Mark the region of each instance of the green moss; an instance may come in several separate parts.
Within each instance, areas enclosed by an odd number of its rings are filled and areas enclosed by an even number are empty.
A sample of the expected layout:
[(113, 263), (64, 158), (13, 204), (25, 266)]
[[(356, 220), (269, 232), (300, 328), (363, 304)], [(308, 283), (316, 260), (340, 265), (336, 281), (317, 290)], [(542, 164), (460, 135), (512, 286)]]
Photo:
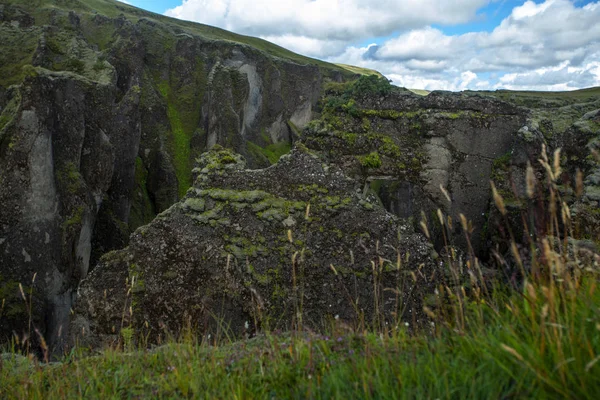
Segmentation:
[[(12, 98), (4, 108), (0, 114), (0, 131), (2, 131), (15, 117), (18, 111), (21, 102), (21, 98), (20, 91), (17, 91), (16, 95)], [(0, 135), (0, 143), (2, 138)]]
[(363, 156), (359, 156), (358, 159), (362, 167), (371, 169), (375, 169), (381, 167), (382, 163), (378, 153), (377, 152), (373, 152), (371, 153)]
[(222, 219), (221, 213), (223, 210), (223, 205), (217, 204), (214, 208), (208, 210), (201, 214), (196, 214), (190, 215), (194, 220), (202, 224), (209, 224), (212, 226), (214, 226), (216, 222)]
[(239, 236), (227, 239), (227, 241), (230, 243), (224, 247), (228, 252), (234, 255), (237, 259), (242, 260), (250, 259), (268, 254), (268, 250), (264, 246), (255, 244), (247, 238)]
[(57, 178), (58, 182), (62, 189), (66, 191), (71, 194), (76, 194), (84, 184), (79, 171), (73, 162), (68, 162), (63, 165), (57, 172)]
[(191, 197), (193, 198), (187, 198), (185, 201), (183, 206), (186, 210), (198, 212), (203, 212), (205, 209), (205, 202), (203, 199), (199, 198), (195, 198)]
[(76, 208), (75, 209), (70, 216), (70, 217), (63, 222), (62, 227), (63, 231), (66, 231), (73, 227), (77, 227), (81, 226), (84, 212), (85, 211), (84, 206), (80, 206)]
[(136, 187), (134, 193), (131, 209), (129, 220), (129, 228), (132, 232), (140, 226), (145, 225), (151, 221), (155, 215), (155, 211), (147, 189), (147, 182), (148, 172), (141, 158), (137, 156), (135, 163), (135, 183)]
[(423, 110), (413, 111), (384, 110), (377, 110), (369, 109), (367, 110), (360, 110), (360, 115), (367, 117), (376, 117), (384, 119), (395, 120), (402, 119), (411, 119), (419, 117), (423, 112)]
[(367, 210), (372, 210), (374, 209), (374, 205), (371, 203), (365, 200), (360, 200), (359, 203), (361, 206)]
[(255, 143), (248, 141), (247, 143), (247, 147), (249, 151), (255, 158), (259, 159), (267, 160), (270, 164), (274, 164), (284, 155), (290, 152), (292, 148), (290, 142), (281, 142), (269, 145), (263, 148)]
[(464, 114), (461, 112), (456, 112), (452, 113), (448, 112), (443, 112), (436, 114), (441, 117), (453, 120), (459, 119)]
[(512, 156), (512, 151), (511, 153), (510, 151), (505, 154), (497, 158), (493, 161), (493, 167), (496, 168), (500, 168), (505, 169), (509, 167), (510, 165), (511, 160)]
[(304, 192), (309, 193), (312, 195), (326, 194), (330, 191), (325, 187), (320, 186), (316, 184), (307, 185), (301, 184), (297, 186), (296, 190), (300, 192)]
[(262, 274), (258, 273), (252, 264), (248, 264), (247, 268), (248, 272), (249, 273), (250, 273), (253, 279), (261, 285), (268, 285), (272, 282), (272, 278), (267, 274)]
[(302, 136), (301, 134), (301, 130), (290, 120), (288, 120), (287, 123), (288, 126), (292, 132), (294, 136), (298, 138)]
[(134, 284), (130, 287), (133, 294), (141, 293), (145, 291), (145, 284), (142, 278), (142, 270), (137, 264), (133, 263), (129, 265), (129, 274), (130, 284)]
[(268, 197), (273, 197), (268, 193), (260, 190), (248, 191), (225, 189), (220, 189), (211, 189), (197, 190), (196, 193), (202, 197), (206, 196), (218, 201), (225, 202), (234, 202), (255, 203)]
[(287, 214), (283, 209), (275, 208), (270, 208), (266, 210), (261, 212), (258, 212), (257, 215), (259, 218), (264, 219), (268, 221), (276, 221), (280, 222), (287, 218)]
[[(301, 201), (292, 201), (285, 199), (271, 196), (257, 203), (252, 206), (253, 211), (256, 212), (259, 217), (264, 217), (271, 220), (271, 216), (279, 215), (283, 216), (282, 221), (290, 213), (302, 211), (306, 209), (306, 203)], [(277, 212), (271, 211), (265, 215), (264, 213), (270, 210), (277, 210)]]
[[(192, 65), (192, 72), (191, 76), (182, 77), (178, 76), (173, 72), (169, 81), (159, 80), (156, 86), (166, 103), (167, 107), (167, 114), (171, 129), (170, 145), (169, 147), (178, 180), (179, 196), (183, 197), (192, 183), (191, 173), (192, 169), (193, 156), (191, 145), (191, 140), (198, 127), (200, 115), (198, 111), (201, 107), (206, 84), (206, 75), (204, 63), (199, 56), (193, 60), (177, 59), (176, 62), (181, 63), (187, 66), (188, 63)], [(183, 83), (184, 79), (191, 79), (191, 84)], [(172, 68), (172, 72), (177, 69)]]
[(21, 83), (28, 74), (24, 66), (31, 65), (33, 55), (38, 44), (38, 40), (41, 33), (41, 27), (36, 27), (26, 30), (13, 27), (9, 23), (0, 24), (0, 43), (2, 43), (2, 50), (0, 53), (0, 86), (7, 87), (11, 85)]

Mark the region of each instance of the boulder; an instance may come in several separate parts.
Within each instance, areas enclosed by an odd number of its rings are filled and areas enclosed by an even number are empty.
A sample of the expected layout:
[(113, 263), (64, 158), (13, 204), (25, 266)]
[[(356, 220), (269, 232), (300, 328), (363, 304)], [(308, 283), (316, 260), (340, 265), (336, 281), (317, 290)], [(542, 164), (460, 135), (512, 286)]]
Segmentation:
[(251, 334), (260, 329), (322, 328), (336, 319), (351, 324), (387, 324), (405, 321), (410, 325), (424, 323), (421, 301), (425, 294), (433, 292), (437, 270), (431, 256), (433, 248), (425, 239), (382, 208), (374, 196), (363, 196), (360, 183), (347, 177), (338, 167), (328, 165), (302, 145), (298, 145), (275, 165), (262, 170), (247, 170), (242, 157), (222, 148), (216, 148), (201, 157), (195, 170), (195, 183), (184, 198), (134, 233), (127, 248), (106, 254), (80, 285), (71, 330), (74, 341), (94, 347), (106, 345), (132, 334), (153, 344), (171, 335), (177, 337), (187, 327), (199, 334), (214, 334), (225, 331), (234, 337)]

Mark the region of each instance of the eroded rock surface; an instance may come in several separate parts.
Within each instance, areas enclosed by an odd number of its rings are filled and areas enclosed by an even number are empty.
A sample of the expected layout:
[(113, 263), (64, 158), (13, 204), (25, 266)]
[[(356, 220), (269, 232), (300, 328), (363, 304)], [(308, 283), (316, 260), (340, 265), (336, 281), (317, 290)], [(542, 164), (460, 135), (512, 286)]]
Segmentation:
[[(435, 225), (437, 208), (457, 219), (462, 212), (475, 226), (472, 242), (477, 252), (484, 248), (481, 231), (486, 224), (490, 201), (490, 182), (494, 162), (499, 158), (511, 154), (523, 145), (517, 133), (526, 121), (528, 111), (492, 98), (445, 92), (434, 92), (426, 96), (420, 96), (406, 90), (387, 88), (381, 83), (372, 83), (382, 86), (383, 93), (368, 88), (358, 93), (349, 84), (342, 92), (330, 89), (323, 98), (320, 118), (305, 130), (304, 139), (308, 147), (315, 149), (353, 176), (363, 180), (381, 199), (388, 210), (417, 223), (422, 219), (422, 210), (430, 224)], [(452, 241), (465, 247), (464, 234), (457, 226)], [(439, 187), (447, 191), (450, 201)]]
[(363, 321), (367, 324), (397, 321), (395, 313), (410, 324), (423, 323), (422, 302), (425, 293), (432, 292), (436, 276), (431, 247), (425, 239), (382, 208), (373, 197), (363, 197), (360, 183), (345, 176), (339, 168), (328, 165), (301, 145), (270, 168), (259, 170), (245, 170), (242, 158), (226, 150), (216, 150), (203, 155), (196, 170), (197, 176), (195, 185), (182, 200), (157, 217), (153, 222), (135, 231), (128, 248), (107, 254), (80, 286), (72, 331), (79, 342), (96, 346), (118, 340), (121, 328), (130, 327), (141, 337), (148, 334), (152, 343), (169, 333), (176, 335), (186, 326), (194, 327), (198, 333), (214, 332), (225, 326), (235, 337), (262, 328), (288, 329), (301, 324), (316, 330), (335, 319), (351, 324)]
[(59, 348), (77, 284), (105, 252), (126, 246), (130, 233), (176, 202), (192, 184), (192, 163), (199, 154), (217, 143), (228, 146), (247, 156), (251, 166), (268, 166), (291, 147), (291, 123), (301, 128), (309, 119), (325, 75), (335, 79), (350, 75), (336, 66), (305, 58), (263, 41), (237, 35), (211, 27), (177, 21), (109, 0), (100, 0), (91, 5), (86, 2), (70, 2), (23, 1), (0, 5), (0, 205), (0, 300), (7, 300), (0, 322), (0, 342), (27, 333), (29, 316), (18, 289), (19, 282), (29, 291), (35, 273), (33, 320), (53, 348)]

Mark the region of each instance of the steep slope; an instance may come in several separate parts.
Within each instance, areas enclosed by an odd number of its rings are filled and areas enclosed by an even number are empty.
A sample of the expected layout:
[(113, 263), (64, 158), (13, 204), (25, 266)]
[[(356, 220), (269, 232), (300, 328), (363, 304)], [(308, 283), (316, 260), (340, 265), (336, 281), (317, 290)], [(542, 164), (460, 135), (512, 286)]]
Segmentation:
[[(489, 179), (495, 180), (516, 228), (520, 226), (527, 161), (537, 166), (542, 143), (553, 149), (563, 147), (562, 174), (556, 184), (580, 219), (586, 219), (581, 235), (591, 239), (598, 233), (599, 165), (593, 156), (598, 150), (600, 132), (597, 89), (568, 93), (463, 93), (433, 92), (423, 97), (391, 85), (372, 71), (311, 60), (259, 39), (242, 36), (211, 27), (170, 19), (109, 0), (4, 0), (0, 6), (0, 301), (0, 343), (14, 334), (32, 334), (30, 326), (38, 327), (54, 349), (62, 348), (77, 287), (106, 252), (128, 246), (131, 231), (133, 244), (118, 254), (144, 261), (142, 265), (108, 257), (99, 262), (100, 268), (115, 269), (114, 279), (130, 278), (123, 266), (148, 273), (154, 261), (143, 258), (154, 251), (167, 263), (198, 269), (205, 254), (195, 247), (199, 233), (228, 247), (219, 252), (241, 259), (245, 248), (260, 245), (244, 238), (242, 248), (211, 228), (221, 220), (209, 218), (208, 227), (192, 225), (183, 203), (176, 203), (185, 196), (196, 205), (223, 200), (204, 192), (191, 194), (193, 162), (217, 144), (234, 150), (248, 160), (248, 167), (262, 169), (233, 176), (243, 181), (280, 172), (286, 182), (308, 178), (299, 167), (290, 177), (285, 174), (286, 162), (268, 169), (299, 140), (323, 159), (302, 164), (317, 170), (323, 162), (340, 168), (333, 180), (349, 175), (363, 184), (353, 198), (359, 205), (376, 194), (386, 210), (418, 226), (424, 214), (439, 251), (449, 237), (450, 244), (467, 247), (458, 219), (462, 212), (474, 223), (472, 245), (483, 255), (495, 244), (492, 224), (499, 219), (490, 200)], [(195, 262), (190, 266), (172, 251), (150, 248), (166, 235), (176, 238), (170, 243), (185, 243)], [(145, 225), (166, 210), (175, 210), (175, 221), (154, 220), (152, 237), (144, 239)], [(333, 221), (326, 212), (321, 221), (343, 233), (354, 213)], [(186, 290), (185, 281), (172, 286), (169, 276), (157, 276), (157, 290)], [(306, 194), (283, 187), (267, 196), (305, 200)], [(377, 207), (370, 224), (393, 219), (395, 228), (407, 225)], [(574, 196), (570, 188), (576, 180), (577, 169), (582, 170), (584, 195)], [(377, 227), (364, 222), (372, 241), (391, 237), (389, 232), (376, 239)], [(214, 184), (237, 190), (242, 183), (216, 179)], [(90, 302), (102, 300), (103, 293), (88, 288)], [(100, 271), (93, 276), (95, 289), (106, 284)], [(343, 244), (345, 249), (364, 250), (360, 242)], [(224, 203), (225, 214), (236, 217), (239, 211)], [(422, 254), (425, 265), (437, 257), (438, 253)], [(453, 218), (443, 222), (437, 215), (437, 208)], [(32, 298), (23, 303), (19, 283)], [(337, 199), (328, 199), (330, 209), (339, 206)], [(359, 77), (355, 73), (367, 75), (351, 84), (343, 82)], [(151, 309), (153, 296), (143, 298)], [(281, 210), (273, 210), (273, 218), (281, 217)], [(259, 270), (258, 284), (266, 275)], [(185, 231), (176, 230), (182, 221)], [(316, 235), (318, 242), (329, 238)]]
[[(542, 144), (550, 155), (558, 148), (562, 148), (561, 167), (563, 172), (555, 180), (562, 199), (577, 213), (578, 229), (574, 236), (579, 239), (592, 239), (600, 229), (597, 210), (598, 161), (600, 90), (596, 88), (562, 93), (508, 92), (471, 92), (455, 93), (436, 91), (422, 97), (405, 89), (390, 86), (386, 81), (373, 76), (363, 76), (353, 83), (328, 84), (316, 110), (318, 117), (303, 131), (303, 141), (310, 148), (319, 152), (331, 162), (342, 167), (346, 173), (364, 182), (364, 193), (375, 192), (387, 210), (401, 217), (409, 219), (417, 226), (425, 220), (438, 249), (447, 244), (457, 245), (465, 250), (472, 248), (478, 256), (488, 259), (491, 249), (501, 252), (506, 249), (500, 242), (511, 239), (505, 230), (506, 220), (498, 215), (491, 196), (490, 180), (494, 181), (505, 202), (516, 239), (524, 243), (530, 240), (523, 228), (523, 218), (537, 208), (543, 210), (547, 195), (540, 186), (535, 201), (527, 198), (525, 177), (528, 162), (535, 167), (538, 179), (543, 182), (544, 171), (540, 163)], [(465, 243), (465, 235), (459, 224), (461, 214), (465, 215), (472, 225), (470, 243)], [(582, 177), (584, 196), (575, 197), (578, 170)], [(437, 213), (438, 208), (452, 218), (448, 223), (441, 223)]]
[(216, 144), (226, 145), (245, 155), (252, 166), (267, 166), (290, 149), (296, 130), (306, 125), (325, 79), (341, 80), (354, 74), (340, 67), (303, 57), (259, 39), (242, 36), (211, 27), (175, 20), (150, 13), (110, 0), (11, 0), (0, 3), (0, 208), (0, 295), (8, 299), (1, 317), (0, 341), (27, 327), (28, 313), (17, 290), (20, 282), (34, 293), (33, 322), (56, 344), (68, 317), (75, 287), (104, 252), (126, 245), (130, 232), (176, 202), (191, 185), (192, 163), (196, 156)]
[(365, 191), (371, 190), (377, 193), (385, 207), (391, 212), (403, 218), (411, 219), (417, 227), (423, 219), (430, 223), (438, 246), (444, 245), (442, 230), (447, 229), (446, 235), (451, 242), (465, 247), (464, 233), (458, 226), (442, 228), (436, 211), (440, 209), (458, 222), (461, 212), (474, 224), (472, 243), (478, 253), (483, 247), (482, 234), (489, 208), (491, 175), (494, 161), (519, 148), (521, 142), (517, 133), (526, 121), (528, 111), (497, 99), (446, 92), (433, 92), (426, 96), (420, 96), (408, 90), (393, 87), (383, 80), (373, 77), (363, 77), (354, 83), (329, 85), (320, 103), (320, 118), (312, 122), (304, 132), (303, 139), (308, 147), (317, 150), (334, 163), (343, 167), (348, 174), (364, 181)]

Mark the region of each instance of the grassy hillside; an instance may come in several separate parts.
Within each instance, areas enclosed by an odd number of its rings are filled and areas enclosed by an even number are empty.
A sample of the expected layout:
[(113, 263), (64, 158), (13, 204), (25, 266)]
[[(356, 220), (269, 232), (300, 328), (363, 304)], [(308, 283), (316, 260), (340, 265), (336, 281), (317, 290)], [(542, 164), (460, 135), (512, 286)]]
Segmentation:
[(464, 93), (475, 93), (493, 96), (497, 98), (531, 108), (553, 108), (566, 106), (579, 103), (597, 102), (600, 98), (600, 87), (593, 87), (579, 90), (555, 92), (547, 91), (514, 91), (508, 90), (486, 91), (467, 91)]
[(401, 398), (405, 399), (426, 398), (552, 398), (593, 399), (600, 391), (600, 291), (595, 278), (564, 275), (565, 281), (530, 281), (522, 292), (509, 293), (498, 287), (490, 298), (472, 294), (467, 297), (447, 297), (447, 312), (433, 315), (431, 331), (410, 335), (410, 326), (399, 324), (383, 331), (354, 330), (342, 324), (334, 325), (325, 335), (308, 332), (271, 333), (239, 342), (206, 338), (201, 344), (189, 337), (149, 350), (137, 349), (126, 336), (117, 348), (89, 357), (83, 349), (77, 349), (60, 362), (47, 364), (23, 357), (5, 354), (0, 365), (0, 397), (9, 399), (114, 398), (339, 398)]
[(98, 14), (113, 18), (123, 16), (131, 21), (136, 22), (142, 18), (158, 21), (188, 34), (197, 35), (210, 40), (223, 40), (248, 45), (267, 53), (272, 56), (286, 59), (301, 64), (313, 64), (330, 71), (336, 71), (349, 76), (355, 74), (379, 74), (378, 72), (345, 65), (336, 65), (297, 54), (282, 47), (262, 39), (238, 34), (215, 27), (193, 22), (179, 20), (143, 10), (114, 0), (5, 0), (4, 3), (19, 5), (36, 17), (36, 26), (48, 22), (48, 10), (55, 8), (65, 10), (73, 10), (79, 13)]
[(548, 140), (554, 133), (563, 132), (582, 116), (587, 112), (600, 108), (600, 86), (584, 89), (571, 91), (555, 92), (531, 91), (511, 91), (507, 90), (489, 91), (464, 91), (468, 94), (474, 94), (490, 96), (525, 107), (530, 108), (534, 119), (540, 122), (545, 120), (551, 122), (554, 129), (546, 135)]

